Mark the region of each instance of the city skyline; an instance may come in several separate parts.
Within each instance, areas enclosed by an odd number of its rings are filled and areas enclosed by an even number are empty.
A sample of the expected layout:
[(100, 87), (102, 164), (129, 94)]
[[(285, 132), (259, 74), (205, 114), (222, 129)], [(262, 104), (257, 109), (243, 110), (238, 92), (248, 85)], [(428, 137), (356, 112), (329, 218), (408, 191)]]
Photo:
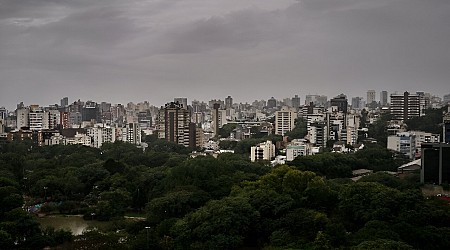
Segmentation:
[[(292, 99), (299, 98), (300, 100), (300, 106), (309, 105), (306, 102), (308, 96), (313, 97), (315, 96), (320, 97), (326, 97), (328, 102), (332, 99), (343, 94), (345, 95), (349, 105), (353, 105), (352, 102), (354, 98), (358, 98), (366, 105), (368, 105), (366, 98), (364, 94), (355, 96), (350, 96), (342, 93), (330, 96), (318, 94), (309, 94), (301, 95), (295, 94), (291, 96), (275, 97), (274, 96), (257, 98), (253, 100), (237, 100), (232, 96), (220, 97), (214, 98), (210, 97), (205, 99), (174, 96), (166, 100), (161, 104), (151, 102), (151, 100), (130, 100), (123, 102), (117, 102), (105, 100), (86, 99), (79, 97), (73, 98), (66, 96), (62, 97), (58, 100), (41, 103), (36, 103), (23, 100), (8, 107), (0, 102), (0, 107), (3, 107), (10, 112), (14, 111), (18, 106), (22, 104), (26, 107), (36, 105), (40, 107), (49, 107), (55, 105), (62, 107), (71, 105), (79, 101), (86, 103), (87, 102), (91, 102), (99, 104), (104, 103), (115, 105), (122, 105), (126, 106), (130, 103), (137, 104), (147, 102), (149, 105), (157, 108), (162, 107), (168, 103), (173, 102), (179, 102), (181, 103), (179, 99), (186, 99), (188, 106), (191, 106), (193, 101), (198, 102), (202, 102), (207, 104), (212, 101), (220, 101), (224, 102), (227, 97), (231, 97), (232, 101), (232, 104), (251, 104), (255, 101), (264, 101), (268, 102), (273, 99), (280, 103), (284, 103), (285, 99), (289, 99), (292, 103)], [(425, 91), (397, 91), (392, 93), (388, 93), (388, 104), (390, 104), (391, 95), (403, 95), (404, 92), (407, 92), (411, 94), (422, 93), (430, 94), (430, 97), (436, 97), (440, 98), (442, 102), (445, 102), (443, 96), (437, 95)], [(381, 91), (375, 93), (375, 101), (381, 105)], [(277, 104), (278, 107), (287, 106), (292, 107), (294, 106), (285, 104), (281, 105)], [(63, 101), (69, 103), (66, 105), (62, 105)], [(444, 95), (444, 97), (450, 95), (449, 93)], [(267, 106), (270, 106), (269, 102)]]
[(367, 90), (375, 89), (378, 102), (380, 91), (385, 90), (390, 94), (396, 91), (426, 91), (441, 97), (449, 92), (450, 66), (450, 53), (447, 42), (450, 37), (450, 2), (439, 0), (421, 1), (402, 0), (390, 1), (349, 0), (251, 1), (224, 0), (211, 2), (185, 1), (152, 1), (138, 0), (125, 3), (117, 0), (101, 1), (7, 1), (0, 2), (0, 74), (0, 105), (12, 109), (19, 103), (47, 105), (69, 95), (70, 103), (77, 99), (104, 101), (124, 104), (131, 101), (147, 100), (156, 106), (160, 106), (176, 97), (186, 97), (190, 100), (223, 99), (230, 94), (236, 102), (249, 102), (262, 99), (292, 97), (297, 93), (304, 100), (305, 94), (322, 94), (332, 98), (343, 92), (349, 98), (358, 96), (365, 97)]

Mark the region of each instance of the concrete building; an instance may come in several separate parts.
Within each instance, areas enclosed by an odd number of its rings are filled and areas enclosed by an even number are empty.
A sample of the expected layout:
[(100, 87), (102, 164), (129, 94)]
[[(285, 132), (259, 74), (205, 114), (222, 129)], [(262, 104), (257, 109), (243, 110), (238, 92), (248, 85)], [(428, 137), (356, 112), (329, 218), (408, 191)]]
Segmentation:
[(450, 104), (450, 94), (447, 94), (443, 96), (443, 100), (444, 106), (446, 104)]
[(299, 109), (301, 105), (301, 101), (299, 96), (297, 95), (295, 95), (291, 100), (292, 106), (293, 108), (298, 109)]
[(273, 97), (271, 97), (267, 102), (267, 107), (268, 109), (272, 109), (277, 107), (277, 100)]
[(410, 94), (409, 92), (405, 92), (402, 94), (391, 94), (390, 112), (393, 120), (405, 121), (409, 119), (414, 117), (418, 117), (421, 115), (421, 111), (420, 107), (421, 103), (421, 99), (420, 95), (414, 94)]
[(312, 153), (311, 148), (311, 144), (310, 144), (305, 140), (299, 140), (295, 139), (297, 140), (292, 140), (290, 144), (286, 147), (286, 161), (293, 161), (296, 157), (301, 156), (311, 155)]
[(319, 147), (326, 147), (327, 145), (328, 136), (328, 132), (326, 123), (322, 121), (323, 122), (315, 122), (311, 123), (308, 127), (308, 133), (307, 137), (310, 141), (312, 143), (316, 146)]
[(422, 145), (422, 158), (421, 179), (421, 183), (430, 183), (438, 185), (445, 183), (450, 183), (450, 144), (444, 143), (426, 143)]
[(8, 112), (5, 107), (1, 107), (0, 110), (0, 119), (5, 120), (6, 120), (6, 119), (8, 116)]
[(28, 115), (28, 125), (31, 131), (32, 130), (40, 130), (44, 129), (44, 109), (38, 105), (31, 105), (30, 107), (30, 111)]
[(367, 105), (373, 105), (374, 101), (376, 104), (376, 94), (375, 90), (368, 90), (367, 93)]
[(223, 127), (223, 125), (227, 124), (226, 115), (226, 110), (220, 109), (220, 104), (218, 103), (214, 104), (213, 103), (213, 108), (211, 111), (211, 126), (214, 136), (217, 136), (219, 132), (219, 129)]
[(158, 116), (156, 128), (158, 131), (158, 138), (167, 140), (188, 147), (189, 145), (190, 117), (189, 112), (183, 105), (179, 103), (172, 102), (167, 104), (163, 107), (161, 107)]
[(87, 101), (81, 110), (82, 120), (83, 121), (88, 121), (101, 122), (101, 120), (99, 118), (99, 113), (100, 115), (99, 109), (99, 105), (96, 104), (98, 103), (91, 101)]
[(387, 147), (387, 148), (401, 153), (405, 155), (412, 160), (415, 159), (416, 151), (416, 138), (414, 134), (408, 132), (405, 132), (401, 133), (397, 133), (396, 135), (388, 136)]
[(346, 96), (347, 95), (341, 94), (330, 100), (330, 106), (333, 107), (333, 106), (337, 107), (337, 110), (341, 112), (346, 113), (348, 112), (348, 102)]
[(140, 123), (127, 123), (125, 127), (122, 128), (122, 141), (137, 145), (141, 144), (141, 130), (139, 124)]
[(386, 91), (381, 91), (380, 96), (380, 104), (383, 108), (384, 107), (388, 106), (388, 92)]
[(44, 112), (43, 119), (42, 124), (43, 122), (43, 129), (47, 129), (54, 130), (59, 129), (61, 122), (60, 114), (59, 110), (51, 109), (52, 110), (47, 110)]
[(87, 135), (91, 137), (91, 146), (96, 148), (100, 148), (104, 142), (110, 142), (112, 143), (116, 141), (116, 127), (106, 126), (102, 124), (97, 124), (93, 127), (87, 128)]
[(421, 150), (421, 144), (426, 143), (437, 143), (441, 142), (440, 139), (440, 135), (438, 134), (434, 134), (421, 131), (410, 131), (408, 132), (415, 135), (416, 153), (416, 158), (420, 158)]
[(62, 107), (64, 108), (69, 106), (69, 101), (68, 97), (65, 97), (61, 99), (60, 102), (61, 107)]
[(254, 162), (260, 160), (273, 160), (271, 159), (275, 157), (275, 146), (271, 141), (268, 141), (261, 143), (256, 146), (251, 147), (251, 161)]
[(187, 98), (181, 97), (177, 98), (174, 98), (174, 103), (178, 103), (182, 105), (184, 107), (182, 108), (188, 109), (188, 102)]
[(305, 100), (305, 105), (309, 105), (312, 102), (315, 106), (324, 107), (326, 104), (328, 100), (327, 96), (321, 95), (306, 95)]
[(19, 129), (19, 130), (24, 127), (29, 127), (29, 115), (30, 111), (29, 108), (21, 108), (16, 110), (17, 124), (17, 129)]
[(0, 134), (4, 134), (5, 132), (5, 120), (1, 118), (0, 119)]
[(233, 106), (233, 98), (230, 96), (229, 96), (225, 98), (225, 109), (231, 109)]
[(448, 107), (448, 111), (443, 117), (443, 141), (446, 143), (450, 143), (450, 106)]
[(345, 139), (346, 143), (350, 145), (354, 145), (357, 144), (358, 140), (358, 131), (360, 127), (360, 116), (356, 114), (349, 114), (348, 116), (347, 114), (346, 120), (347, 124), (346, 125), (346, 138), (341, 138), (344, 139)]
[(276, 111), (275, 114), (275, 134), (284, 136), (286, 132), (288, 132), (295, 128), (295, 119), (297, 119), (297, 113), (296, 109), (284, 106), (280, 111)]
[(360, 109), (364, 107), (361, 104), (361, 103), (363, 99), (362, 97), (353, 97), (352, 100), (352, 109)]

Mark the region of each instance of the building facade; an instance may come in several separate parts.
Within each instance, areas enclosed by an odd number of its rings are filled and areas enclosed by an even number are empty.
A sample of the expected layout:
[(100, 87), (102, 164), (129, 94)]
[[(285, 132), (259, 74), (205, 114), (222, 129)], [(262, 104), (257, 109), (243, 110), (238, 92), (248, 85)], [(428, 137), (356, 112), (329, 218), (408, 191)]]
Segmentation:
[(409, 92), (405, 92), (402, 94), (392, 94), (391, 97), (390, 112), (393, 120), (405, 121), (414, 117), (419, 117), (421, 114), (420, 103), (421, 105), (421, 99), (420, 95), (414, 94), (410, 94)]
[(268, 141), (261, 143), (256, 146), (251, 147), (251, 161), (254, 162), (260, 160), (273, 160), (271, 159), (275, 157), (275, 146), (271, 141)]
[(288, 132), (295, 128), (295, 121), (297, 118), (297, 113), (296, 109), (284, 106), (280, 111), (276, 111), (275, 114), (275, 134), (284, 136), (286, 132)]

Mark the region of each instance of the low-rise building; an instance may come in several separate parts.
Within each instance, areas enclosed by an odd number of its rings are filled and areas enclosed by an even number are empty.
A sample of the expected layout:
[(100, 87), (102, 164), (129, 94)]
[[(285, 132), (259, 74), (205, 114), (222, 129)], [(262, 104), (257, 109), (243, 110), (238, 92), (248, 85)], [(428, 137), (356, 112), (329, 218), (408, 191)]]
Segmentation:
[(308, 140), (292, 140), (290, 144), (286, 147), (286, 161), (293, 161), (296, 157), (301, 156), (311, 155), (312, 153), (311, 148), (311, 144), (306, 141)]
[(411, 159), (415, 159), (416, 147), (416, 137), (414, 134), (407, 132), (403, 132), (388, 137), (387, 148), (401, 153), (405, 155), (409, 158)]
[(254, 162), (260, 160), (273, 160), (271, 159), (275, 157), (275, 145), (270, 141), (266, 141), (255, 146), (251, 147), (251, 161)]

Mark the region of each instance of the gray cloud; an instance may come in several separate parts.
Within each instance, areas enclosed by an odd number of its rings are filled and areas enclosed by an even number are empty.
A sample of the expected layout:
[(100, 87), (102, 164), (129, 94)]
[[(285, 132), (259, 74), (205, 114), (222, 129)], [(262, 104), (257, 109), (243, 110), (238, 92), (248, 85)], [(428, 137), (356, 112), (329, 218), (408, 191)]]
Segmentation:
[[(196, 0), (170, 1), (150, 1), (140, 0), (128, 1), (110, 0), (88, 1), (24, 0), (20, 1), (0, 0), (0, 72), (1, 78), (0, 105), (11, 107), (19, 100), (44, 104), (55, 102), (63, 96), (119, 102), (146, 100), (159, 105), (177, 96), (202, 99), (217, 98), (232, 94), (238, 101), (249, 101), (274, 96), (280, 98), (296, 94), (321, 93), (331, 96), (344, 92), (351, 96), (364, 96), (367, 89), (395, 91), (428, 91), (440, 95), (450, 92), (449, 79), (450, 51), (447, 46), (450, 36), (450, 2), (445, 0), (355, 0), (249, 1), (227, 0), (208, 2)], [(21, 95), (16, 95), (18, 90), (24, 91)]]

